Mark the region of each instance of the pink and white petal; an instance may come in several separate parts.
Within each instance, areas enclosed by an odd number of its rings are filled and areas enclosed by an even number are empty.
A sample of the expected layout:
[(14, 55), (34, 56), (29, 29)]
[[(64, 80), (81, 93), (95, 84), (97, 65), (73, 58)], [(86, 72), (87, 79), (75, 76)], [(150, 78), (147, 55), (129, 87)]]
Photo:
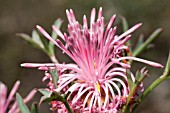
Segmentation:
[(157, 67), (158, 68), (162, 68), (163, 66), (161, 64), (154, 62), (142, 59), (134, 57), (130, 57), (126, 56), (128, 57), (122, 57), (117, 60), (133, 60), (147, 64), (151, 66)]

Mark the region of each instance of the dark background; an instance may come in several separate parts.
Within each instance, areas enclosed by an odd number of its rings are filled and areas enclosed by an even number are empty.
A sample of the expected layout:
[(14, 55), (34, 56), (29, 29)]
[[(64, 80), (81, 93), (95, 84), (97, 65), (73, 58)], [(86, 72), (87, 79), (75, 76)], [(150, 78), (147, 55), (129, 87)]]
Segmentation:
[[(134, 24), (142, 22), (143, 24), (141, 28), (136, 32), (135, 32), (132, 40), (135, 43), (140, 33), (144, 34), (146, 39), (156, 28), (163, 27), (163, 33), (159, 37), (154, 43), (155, 47), (142, 53), (140, 57), (147, 59), (151, 59), (165, 65), (167, 58), (170, 45), (170, 0), (143, 0), (139, 1), (131, 0), (79, 0), (0, 0), (0, 65), (0, 81), (6, 84), (11, 89), (16, 80), (20, 79), (21, 83), (19, 93), (24, 97), (31, 90), (36, 87), (37, 88), (46, 86), (40, 82), (43, 76), (43, 72), (32, 69), (21, 68), (20, 64), (24, 62), (50, 62), (50, 60), (45, 54), (38, 50), (32, 47), (25, 43), (21, 38), (16, 36), (16, 33), (26, 33), (31, 35), (32, 30), (38, 24), (44, 27), (47, 31), (51, 31), (51, 26), (56, 19), (60, 18), (64, 20), (64, 23), (62, 27), (62, 31), (66, 31), (67, 22), (65, 12), (66, 9), (72, 8), (74, 11), (77, 19), (82, 23), (82, 18), (85, 13), (89, 19), (90, 12), (93, 7), (99, 9), (99, 7), (103, 7), (103, 13), (106, 21), (108, 21), (113, 14), (122, 15), (126, 17), (130, 25), (133, 26)], [(160, 85), (155, 89), (147, 97), (136, 111), (136, 113), (170, 113), (170, 80), (167, 80)], [(145, 86), (147, 86), (156, 78), (163, 72), (163, 69), (155, 69), (148, 66), (150, 70), (150, 76), (146, 78), (145, 82)], [(60, 62), (64, 61), (66, 62), (70, 62), (70, 59), (62, 55), (57, 51), (56, 55)], [(45, 113), (49, 112), (47, 104), (42, 104), (40, 108), (41, 113)], [(37, 94), (35, 100), (39, 101), (40, 94)], [(119, 18), (116, 22), (119, 26)], [(135, 72), (138, 68), (134, 68)]]

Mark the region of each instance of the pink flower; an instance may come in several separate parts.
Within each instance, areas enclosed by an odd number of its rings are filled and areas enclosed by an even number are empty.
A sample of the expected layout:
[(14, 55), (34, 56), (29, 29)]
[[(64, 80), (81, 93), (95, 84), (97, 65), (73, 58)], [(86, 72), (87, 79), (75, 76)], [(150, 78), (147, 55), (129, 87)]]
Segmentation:
[[(90, 22), (90, 26), (88, 26), (87, 19), (85, 15), (83, 18), (83, 25), (79, 24), (74, 15), (73, 11), (70, 8), (70, 11), (66, 10), (67, 17), (69, 22), (68, 27), (68, 33), (63, 33), (58, 29), (54, 26), (52, 26), (53, 30), (58, 34), (65, 43), (65, 46), (59, 39), (53, 40), (50, 36), (42, 27), (38, 26), (37, 27), (41, 33), (51, 41), (58, 47), (64, 51), (68, 56), (74, 60), (75, 64), (37, 64), (25, 63), (21, 66), (30, 67), (39, 67), (39, 69), (45, 70), (49, 67), (53, 68), (57, 67), (58, 70), (63, 69), (67, 69), (69, 73), (64, 73), (59, 76), (58, 84), (58, 88), (53, 90), (58, 92), (62, 92), (65, 87), (66, 89), (65, 93), (71, 92), (70, 93), (68, 100), (73, 110), (75, 103), (79, 102), (81, 107), (78, 109), (82, 112), (100, 112), (109, 113), (107, 112), (117, 113), (121, 108), (122, 104), (124, 104), (129, 93), (129, 87), (126, 74), (126, 69), (131, 67), (125, 60), (134, 60), (145, 63), (152, 66), (157, 67), (163, 67), (160, 64), (138, 58), (131, 56), (124, 56), (124, 51), (126, 54), (130, 47), (124, 44), (131, 38), (131, 33), (133, 32), (141, 26), (141, 24), (137, 24), (124, 33), (120, 35), (116, 35), (117, 27), (112, 28), (116, 15), (112, 16), (107, 26), (104, 21), (104, 17), (102, 15), (102, 8), (100, 8), (98, 14), (97, 21), (96, 18), (96, 13), (95, 9), (92, 10), (91, 15)], [(135, 81), (133, 74), (131, 74), (131, 80)]]
[[(0, 113), (8, 113), (6, 112), (11, 113), (18, 113), (19, 111), (18, 104), (17, 106), (17, 102), (18, 101), (14, 100), (14, 97), (19, 87), (20, 82), (18, 80), (14, 85), (10, 93), (9, 94), (8, 98), (7, 95), (7, 89), (6, 85), (1, 82), (0, 83)], [(34, 90), (32, 90), (24, 100), (25, 104), (26, 103), (35, 95), (36, 91)]]

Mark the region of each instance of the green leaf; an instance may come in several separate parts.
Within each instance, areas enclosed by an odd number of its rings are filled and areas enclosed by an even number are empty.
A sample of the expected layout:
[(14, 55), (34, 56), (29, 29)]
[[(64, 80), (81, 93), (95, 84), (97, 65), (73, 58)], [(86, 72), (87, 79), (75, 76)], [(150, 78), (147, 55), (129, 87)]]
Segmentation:
[[(58, 28), (59, 30), (63, 22), (60, 18), (58, 19), (54, 22), (54, 25)], [(51, 35), (54, 40), (57, 39), (57, 35), (55, 31), (53, 29), (52, 34), (53, 35)]]
[(148, 74), (147, 72), (149, 71), (145, 70), (146, 68), (145, 67), (143, 68), (142, 69), (137, 71), (136, 74), (135, 79), (136, 77), (136, 84), (139, 85)]
[(135, 50), (134, 49), (133, 55), (134, 57), (137, 56), (148, 47), (148, 45), (152, 42), (161, 34), (162, 30), (162, 28), (159, 28), (155, 30), (143, 44)]
[(125, 17), (121, 16), (119, 16), (122, 22), (123, 31), (126, 32), (129, 28), (128, 22), (127, 21)]
[(31, 107), (31, 113), (38, 113), (38, 106), (36, 102), (34, 102)]
[(50, 96), (51, 92), (50, 92), (45, 89), (39, 89), (37, 90), (45, 96)]
[(32, 40), (36, 43), (42, 48), (44, 48), (44, 46), (37, 31), (35, 30), (33, 30), (32, 33)]
[(128, 69), (127, 68), (126, 73), (128, 79), (128, 83), (130, 87), (130, 92), (132, 89), (134, 84), (131, 77), (130, 69)]
[(50, 95), (48, 96), (46, 95), (45, 97), (45, 95), (41, 97), (40, 101), (40, 105), (42, 102), (50, 102), (55, 100), (56, 101), (60, 101), (65, 102), (65, 100), (59, 93), (54, 91), (55, 92), (50, 93)]
[(19, 107), (21, 111), (21, 113), (30, 113), (29, 109), (28, 109), (23, 100), (21, 96), (17, 93), (16, 96), (17, 102)]
[(39, 43), (38, 45), (37, 42), (36, 42), (32, 39), (33, 38), (28, 35), (24, 33), (19, 33), (16, 35), (22, 38), (29, 44), (32, 46), (41, 50), (47, 54), (47, 52), (44, 48), (40, 47)]
[(48, 39), (43, 36), (40, 36), (40, 39), (44, 47), (44, 50), (48, 52), (45, 53), (49, 54), (49, 49), (48, 45), (49, 41), (47, 40)]
[(18, 33), (17, 36), (19, 36), (25, 40), (26, 42), (35, 47), (41, 49), (39, 45), (33, 41), (31, 37), (28, 35), (24, 33)]
[(58, 73), (57, 69), (55, 69), (53, 70), (49, 68), (49, 72), (52, 78), (55, 88), (57, 88), (58, 75)]
[(139, 38), (136, 45), (135, 44), (135, 49), (133, 50), (135, 50), (141, 46), (144, 42), (144, 35), (142, 34), (140, 34)]
[(51, 92), (50, 92), (45, 89), (38, 89), (39, 92), (43, 94), (43, 95), (40, 100), (39, 104), (42, 104), (40, 103), (45, 102), (46, 99), (50, 98)]
[[(49, 51), (51, 55), (54, 55), (54, 45), (50, 40), (48, 47), (49, 45)], [(61, 19), (57, 19), (54, 23), (55, 27), (56, 26), (59, 30), (61, 26), (63, 21)], [(55, 40), (57, 39), (57, 35), (55, 31), (53, 29), (51, 37)]]

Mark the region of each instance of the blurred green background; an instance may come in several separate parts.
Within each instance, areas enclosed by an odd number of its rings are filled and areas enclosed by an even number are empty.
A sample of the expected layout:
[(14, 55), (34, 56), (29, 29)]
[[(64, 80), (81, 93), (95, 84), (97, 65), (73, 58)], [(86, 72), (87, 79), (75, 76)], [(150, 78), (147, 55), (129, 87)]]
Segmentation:
[[(62, 31), (66, 31), (67, 23), (65, 12), (66, 9), (73, 9), (78, 20), (82, 23), (82, 16), (85, 14), (89, 17), (91, 9), (94, 7), (98, 9), (103, 6), (103, 12), (106, 22), (113, 14), (122, 15), (127, 18), (130, 26), (132, 26), (137, 23), (143, 23), (142, 27), (136, 32), (135, 32), (132, 40), (135, 43), (140, 33), (143, 33), (146, 39), (156, 28), (161, 27), (163, 28), (163, 33), (159, 37), (154, 43), (154, 48), (142, 53), (140, 57), (147, 59), (151, 59), (155, 61), (159, 62), (165, 65), (167, 58), (170, 45), (170, 1), (168, 0), (102, 0), (38, 0), (0, 0), (0, 61), (1, 59), (0, 68), (0, 81), (8, 85), (10, 90), (15, 81), (19, 79), (21, 82), (19, 93), (24, 97), (28, 92), (34, 88), (44, 87), (46, 85), (42, 83), (41, 84), (41, 80), (44, 74), (44, 73), (35, 69), (31, 69), (21, 68), (20, 64), (24, 62), (50, 62), (50, 60), (45, 54), (38, 50), (32, 47), (25, 43), (21, 38), (16, 36), (16, 33), (26, 33), (31, 35), (32, 30), (38, 24), (44, 27), (47, 31), (51, 32), (51, 26), (56, 19), (60, 18), (64, 20), (64, 23), (62, 27)], [(151, 94), (144, 100), (140, 106), (136, 111), (136, 113), (170, 113), (170, 80), (166, 80), (168, 81), (163, 82), (160, 86), (153, 90)], [(156, 78), (162, 73), (163, 69), (155, 69), (148, 66), (150, 70), (150, 76), (146, 78), (145, 82), (145, 86), (147, 86)], [(60, 62), (64, 61), (66, 62), (70, 62), (70, 59), (58, 53), (62, 51), (56, 50), (58, 54), (56, 55)], [(46, 113), (50, 112), (48, 104), (42, 104), (40, 108), (40, 113)], [(37, 94), (35, 100), (39, 101), (40, 94)], [(119, 19), (117, 19), (116, 24), (120, 25), (119, 24)], [(135, 72), (138, 68), (134, 68)]]

